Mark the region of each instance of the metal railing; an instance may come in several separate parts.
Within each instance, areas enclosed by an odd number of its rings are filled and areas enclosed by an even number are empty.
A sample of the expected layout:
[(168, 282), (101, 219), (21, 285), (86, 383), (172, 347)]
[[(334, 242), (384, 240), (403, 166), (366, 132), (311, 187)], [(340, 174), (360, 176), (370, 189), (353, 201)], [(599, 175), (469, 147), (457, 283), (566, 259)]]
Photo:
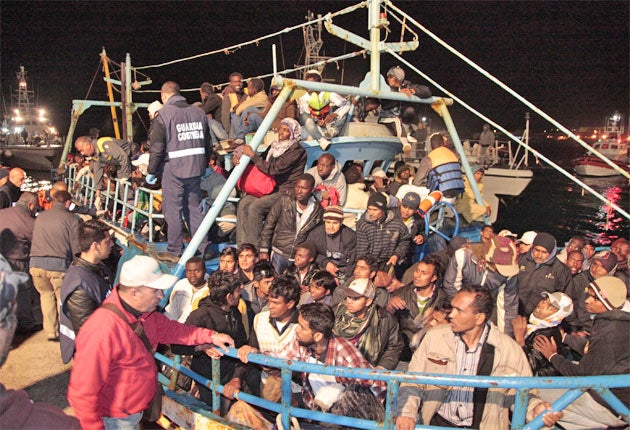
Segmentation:
[[(596, 391), (610, 407), (626, 421), (630, 423), (630, 411), (609, 389), (630, 387), (630, 375), (615, 375), (576, 377), (512, 377), (468, 376), (435, 374), (328, 366), (296, 361), (289, 361), (260, 354), (248, 354), (249, 361), (264, 366), (280, 369), (282, 382), (282, 398), (279, 404), (242, 392), (236, 395), (237, 399), (281, 414), (282, 424), (285, 429), (290, 429), (290, 417), (306, 419), (363, 429), (395, 429), (398, 392), (401, 383), (405, 383), (514, 390), (514, 406), (511, 424), (511, 429), (537, 429), (543, 427), (542, 414), (526, 424), (527, 405), (530, 391), (536, 389), (567, 389), (566, 393), (552, 403), (552, 411), (561, 411), (588, 390)], [(293, 372), (301, 372), (335, 376), (346, 378), (386, 381), (387, 385), (387, 396), (385, 402), (385, 418), (383, 422), (377, 422), (294, 407), (291, 403), (291, 377)], [(155, 359), (175, 369), (170, 380), (160, 374), (158, 378), (166, 388), (167, 395), (179, 402), (191, 400), (192, 396), (175, 392), (178, 373), (181, 372), (213, 392), (211, 410), (216, 412), (220, 410), (220, 395), (223, 391), (223, 386), (213, 381), (220, 381), (219, 360), (213, 360), (212, 369), (212, 379), (206, 378), (181, 365), (179, 355), (172, 360), (158, 353)], [(225, 421), (218, 414), (197, 406), (194, 411), (216, 421)], [(230, 348), (226, 355), (237, 359), (237, 349)], [(415, 428), (430, 428), (419, 425)]]

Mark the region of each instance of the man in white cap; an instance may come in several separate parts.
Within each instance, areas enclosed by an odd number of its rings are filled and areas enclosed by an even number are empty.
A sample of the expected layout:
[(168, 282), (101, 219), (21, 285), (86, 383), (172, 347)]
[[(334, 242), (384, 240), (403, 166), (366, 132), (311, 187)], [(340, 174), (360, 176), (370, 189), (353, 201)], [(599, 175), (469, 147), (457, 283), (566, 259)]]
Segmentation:
[(336, 335), (347, 339), (357, 347), (371, 365), (378, 368), (391, 370), (396, 368), (403, 348), (403, 342), (400, 336), (398, 322), (389, 312), (374, 303), (376, 289), (371, 280), (364, 278), (358, 278), (351, 282), (344, 290), (346, 294), (346, 299), (335, 307), (335, 325), (333, 330)]
[[(592, 335), (589, 340), (575, 336), (565, 336), (563, 342), (584, 356), (577, 364), (558, 354), (556, 342), (543, 336), (535, 337), (534, 347), (564, 376), (619, 375), (630, 374), (630, 318), (629, 307), (626, 300), (627, 288), (623, 280), (610, 276), (605, 276), (595, 280), (589, 284), (585, 308), (594, 315)], [(588, 391), (564, 409), (564, 416), (558, 423), (566, 430), (593, 428), (627, 428), (628, 423), (623, 421), (615, 411), (593, 391)], [(627, 408), (630, 404), (630, 387), (610, 389)], [(541, 396), (550, 402), (560, 397), (566, 390), (541, 390)]]
[(213, 344), (225, 350), (227, 346), (234, 347), (234, 341), (230, 336), (207, 329), (180, 324), (155, 311), (166, 290), (176, 282), (176, 277), (162, 272), (157, 261), (151, 257), (138, 255), (123, 264), (120, 273), (120, 283), (98, 309), (86, 321), (76, 339), (75, 360), (68, 389), (68, 400), (84, 428), (138, 428), (144, 409), (162, 399), (157, 384), (157, 368), (153, 356), (158, 343), (169, 344), (197, 345), (199, 350), (209, 349)]
[(534, 231), (526, 231), (521, 237), (517, 239), (516, 243), (519, 254), (524, 254), (530, 251), (533, 245), (533, 242), (535, 238), (537, 233)]

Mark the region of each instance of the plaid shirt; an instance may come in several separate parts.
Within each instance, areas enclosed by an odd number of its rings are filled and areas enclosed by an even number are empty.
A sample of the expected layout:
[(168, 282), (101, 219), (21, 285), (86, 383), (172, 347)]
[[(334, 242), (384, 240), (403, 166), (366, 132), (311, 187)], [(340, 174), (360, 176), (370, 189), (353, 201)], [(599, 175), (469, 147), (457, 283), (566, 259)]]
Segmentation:
[[(324, 363), (325, 365), (340, 366), (351, 368), (364, 368), (373, 369), (358, 349), (347, 340), (343, 338), (333, 335), (329, 340)], [(349, 385), (356, 382), (369, 387), (379, 400), (383, 400), (386, 396), (387, 386), (385, 381), (371, 380), (360, 380), (335, 376), (335, 381), (340, 384), (345, 385)], [(311, 409), (315, 409), (314, 394), (311, 386), (308, 380), (308, 374), (302, 373), (303, 396), (303, 400), (306, 406)], [(294, 352), (295, 359), (302, 361), (306, 361), (310, 358), (315, 358), (314, 353), (310, 348), (298, 347)]]

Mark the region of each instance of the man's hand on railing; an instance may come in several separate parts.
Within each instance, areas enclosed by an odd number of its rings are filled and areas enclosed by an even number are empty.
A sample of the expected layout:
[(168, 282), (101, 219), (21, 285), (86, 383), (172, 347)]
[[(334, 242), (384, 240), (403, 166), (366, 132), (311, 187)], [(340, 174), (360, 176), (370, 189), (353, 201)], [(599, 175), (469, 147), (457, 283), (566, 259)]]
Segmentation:
[(237, 395), (240, 390), (241, 386), (241, 379), (239, 378), (234, 378), (224, 385), (223, 390), (223, 396), (231, 400), (233, 400), (235, 395)]
[(537, 416), (542, 413), (546, 411), (550, 411), (544, 414), (542, 420), (546, 427), (552, 427), (565, 415), (561, 412), (551, 412), (551, 405), (549, 402), (542, 402), (534, 408), (534, 416)]
[(213, 359), (217, 359), (224, 355), (223, 354), (215, 348), (209, 348), (203, 351), (208, 356)]
[[(212, 337), (212, 343), (227, 353), (227, 347), (235, 347), (235, 344), (233, 338), (227, 334), (215, 332)], [(217, 352), (223, 355), (223, 352), (217, 349)]]
[(238, 349), (238, 358), (244, 363), (248, 363), (248, 354), (251, 353), (258, 353), (257, 349), (253, 347), (248, 345), (245, 345)]

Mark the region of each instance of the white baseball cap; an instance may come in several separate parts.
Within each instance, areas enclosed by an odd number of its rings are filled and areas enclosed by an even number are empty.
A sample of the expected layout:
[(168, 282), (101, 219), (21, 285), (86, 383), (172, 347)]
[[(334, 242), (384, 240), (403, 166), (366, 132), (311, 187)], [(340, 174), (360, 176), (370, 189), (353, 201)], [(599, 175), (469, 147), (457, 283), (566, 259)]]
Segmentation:
[(517, 243), (523, 243), (527, 245), (532, 245), (534, 240), (536, 237), (537, 233), (534, 231), (525, 231), (527, 232), (523, 233), (522, 237), (517, 240)]
[(124, 263), (121, 268), (119, 282), (123, 285), (129, 287), (137, 287), (144, 286), (156, 289), (165, 290), (169, 288), (177, 282), (178, 278), (172, 275), (164, 273), (161, 270), (158, 261), (150, 257), (142, 255), (137, 255)]

